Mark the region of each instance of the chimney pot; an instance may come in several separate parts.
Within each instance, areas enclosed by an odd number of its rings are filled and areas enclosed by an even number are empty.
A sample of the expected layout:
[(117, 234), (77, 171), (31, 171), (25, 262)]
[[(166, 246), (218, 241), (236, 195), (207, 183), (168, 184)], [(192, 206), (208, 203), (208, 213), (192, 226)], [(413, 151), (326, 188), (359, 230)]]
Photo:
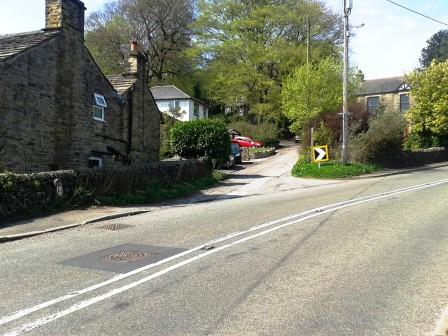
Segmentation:
[(132, 52), (138, 52), (139, 50), (139, 46), (137, 41), (136, 40), (132, 40), (134, 41), (131, 41), (131, 48), (130, 48)]

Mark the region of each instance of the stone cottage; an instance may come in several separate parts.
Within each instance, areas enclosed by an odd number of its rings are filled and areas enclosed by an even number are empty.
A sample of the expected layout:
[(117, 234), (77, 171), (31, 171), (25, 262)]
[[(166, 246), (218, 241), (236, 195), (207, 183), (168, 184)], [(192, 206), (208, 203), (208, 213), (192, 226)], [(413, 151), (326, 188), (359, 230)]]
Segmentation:
[(362, 105), (369, 114), (374, 114), (376, 110), (382, 106), (388, 110), (403, 113), (409, 110), (412, 103), (410, 95), (410, 86), (405, 82), (403, 77), (393, 77), (391, 78), (385, 78), (369, 80), (364, 80), (358, 93), (357, 92), (358, 99), (358, 103)]
[(145, 80), (145, 57), (139, 52), (137, 43), (132, 43), (128, 71), (123, 74), (106, 78), (84, 44), (84, 4), (78, 0), (46, 0), (46, 23), (44, 29), (34, 32), (10, 35), (0, 35), (0, 167), (16, 172), (29, 172), (92, 167), (110, 167), (116, 165), (138, 164), (159, 160), (159, 138), (160, 114)]

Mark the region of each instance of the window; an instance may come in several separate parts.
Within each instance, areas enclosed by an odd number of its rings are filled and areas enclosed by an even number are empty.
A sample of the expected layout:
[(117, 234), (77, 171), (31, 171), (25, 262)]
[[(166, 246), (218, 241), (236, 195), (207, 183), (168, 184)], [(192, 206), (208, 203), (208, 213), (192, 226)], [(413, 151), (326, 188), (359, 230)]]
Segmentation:
[(91, 157), (89, 158), (88, 167), (91, 168), (101, 168), (103, 164), (103, 162), (102, 158), (98, 157)]
[(95, 93), (94, 95), (95, 97), (95, 101), (96, 105), (101, 106), (99, 107), (107, 108), (107, 106), (104, 96)]
[(368, 97), (367, 100), (367, 109), (369, 113), (370, 114), (374, 114), (379, 107), (380, 103), (380, 97), (378, 96), (374, 97)]
[(199, 117), (199, 104), (195, 102), (194, 104), (194, 108), (193, 115), (197, 117)]
[(169, 108), (172, 109), (180, 109), (182, 104), (181, 105), (181, 101), (178, 100), (174, 100), (169, 102)]
[(104, 109), (108, 107), (107, 106), (104, 96), (96, 93), (94, 94), (93, 117), (96, 120), (101, 121), (105, 121), (104, 114)]
[(405, 112), (409, 110), (410, 106), (409, 94), (401, 94), (400, 97), (400, 112)]

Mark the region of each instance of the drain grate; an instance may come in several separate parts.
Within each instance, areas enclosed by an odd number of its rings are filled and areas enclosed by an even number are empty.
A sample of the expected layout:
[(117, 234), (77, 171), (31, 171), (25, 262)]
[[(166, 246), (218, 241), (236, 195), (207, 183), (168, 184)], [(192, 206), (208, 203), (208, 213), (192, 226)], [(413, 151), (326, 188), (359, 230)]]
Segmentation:
[(142, 259), (148, 255), (145, 252), (128, 250), (123, 250), (116, 253), (110, 254), (112, 255), (104, 256), (103, 258), (109, 261), (120, 262), (133, 262)]
[(98, 227), (98, 229), (100, 229), (110, 231), (118, 231), (134, 227), (133, 225), (118, 223), (111, 223), (113, 224), (108, 224)]

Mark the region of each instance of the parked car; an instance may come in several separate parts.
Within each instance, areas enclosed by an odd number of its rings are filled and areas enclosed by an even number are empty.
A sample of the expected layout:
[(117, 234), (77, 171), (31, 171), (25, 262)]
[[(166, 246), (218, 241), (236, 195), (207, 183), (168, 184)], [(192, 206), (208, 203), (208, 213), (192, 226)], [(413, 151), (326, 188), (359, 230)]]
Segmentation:
[(235, 141), (243, 148), (258, 147), (258, 148), (263, 146), (263, 144), (261, 142), (253, 141), (251, 138), (242, 136), (237, 136), (235, 137), (234, 137), (233, 141)]
[(242, 163), (242, 159), (241, 148), (238, 142), (234, 140), (232, 140), (231, 145), (231, 155), (233, 155), (235, 160), (235, 163)]

